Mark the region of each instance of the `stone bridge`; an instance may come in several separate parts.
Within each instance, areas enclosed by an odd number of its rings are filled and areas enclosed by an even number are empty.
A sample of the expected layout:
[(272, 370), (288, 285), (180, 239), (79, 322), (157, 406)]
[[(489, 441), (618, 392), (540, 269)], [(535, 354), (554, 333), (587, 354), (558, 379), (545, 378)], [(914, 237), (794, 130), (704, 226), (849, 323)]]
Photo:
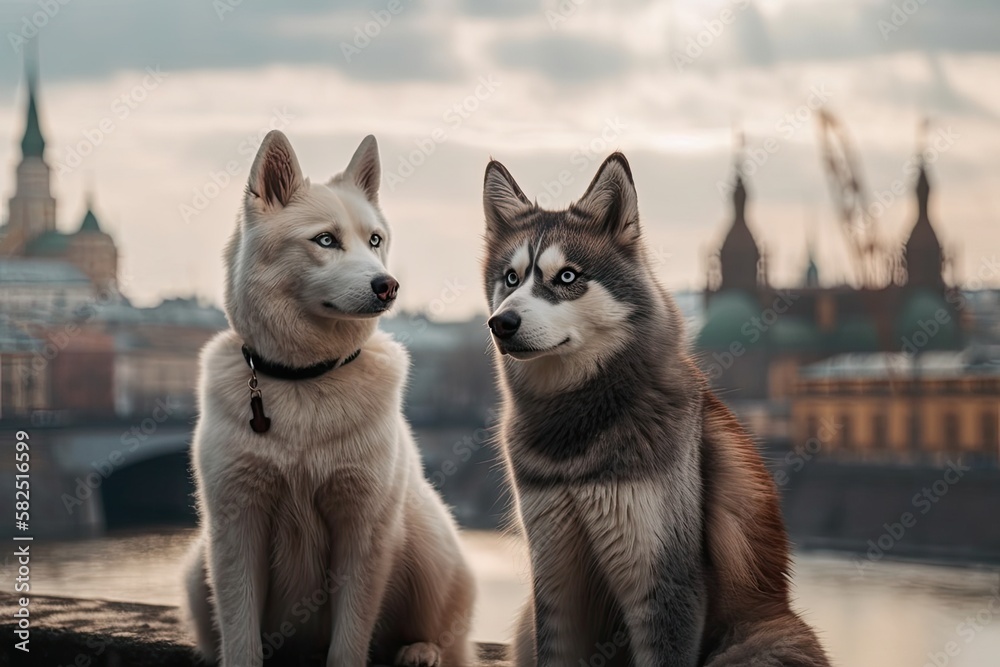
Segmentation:
[(15, 461), (14, 446), (19, 431), (27, 432), (30, 446), (30, 520), (28, 535), (58, 537), (100, 534), (107, 528), (192, 521), (194, 516), (191, 506), (193, 486), (190, 476), (188, 451), (193, 427), (191, 419), (171, 419), (167, 413), (154, 411), (140, 421), (107, 421), (69, 424), (37, 417), (25, 422), (0, 421), (0, 507), (13, 506), (15, 491)]

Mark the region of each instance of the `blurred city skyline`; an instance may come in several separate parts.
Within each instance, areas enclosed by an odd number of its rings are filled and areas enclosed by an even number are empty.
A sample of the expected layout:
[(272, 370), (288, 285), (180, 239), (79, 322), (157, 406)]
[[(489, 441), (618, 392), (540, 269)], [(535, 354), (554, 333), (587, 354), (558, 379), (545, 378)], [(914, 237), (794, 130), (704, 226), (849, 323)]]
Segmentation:
[(904, 2), (601, 2), (441, 3), (429, 8), (400, 0), (318, 9), (297, 2), (275, 7), (251, 0), (141, 4), (78, 0), (4, 3), (0, 19), (10, 52), (0, 62), (0, 183), (6, 217), (24, 125), (26, 97), (18, 46), (40, 47), (39, 107), (61, 230), (75, 230), (84, 214), (86, 192), (93, 192), (95, 211), (121, 252), (122, 290), (141, 306), (190, 293), (221, 304), (223, 246), (231, 233), (249, 164), (262, 131), (278, 126), (290, 136), (307, 176), (323, 180), (341, 170), (365, 133), (377, 135), (383, 160), (382, 204), (394, 232), (391, 266), (403, 285), (400, 306), (449, 320), (480, 313), (481, 175), (490, 155), (506, 163), (529, 196), (555, 208), (578, 198), (604, 155), (620, 148), (632, 161), (646, 233), (666, 285), (699, 291), (705, 284), (707, 254), (718, 245), (730, 222), (734, 127), (744, 131), (749, 224), (765, 250), (775, 285), (798, 285), (805, 270), (807, 239), (812, 239), (823, 285), (848, 279), (849, 255), (821, 167), (815, 113), (824, 104), (841, 118), (857, 147), (867, 187), (886, 210), (877, 219), (883, 239), (901, 244), (916, 218), (912, 159), (922, 118), (929, 118), (931, 217), (963, 283), (991, 265), (984, 286), (1000, 284), (990, 248), (1000, 247), (1000, 194), (990, 187), (1000, 176), (1000, 85), (999, 7), (986, 1)]

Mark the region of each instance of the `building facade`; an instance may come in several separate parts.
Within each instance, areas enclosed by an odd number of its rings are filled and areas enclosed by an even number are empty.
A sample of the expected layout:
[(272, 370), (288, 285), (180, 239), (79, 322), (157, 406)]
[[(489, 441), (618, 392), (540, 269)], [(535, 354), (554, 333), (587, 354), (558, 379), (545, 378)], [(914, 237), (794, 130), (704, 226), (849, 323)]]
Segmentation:
[(192, 299), (170, 299), (153, 308), (135, 308), (118, 288), (118, 247), (102, 226), (89, 199), (81, 222), (70, 232), (59, 231), (56, 220), (57, 202), (52, 193), (51, 172), (45, 158), (46, 142), (42, 131), (37, 80), (33, 71), (27, 71), (27, 103), (14, 191), (9, 200), (7, 220), (0, 228), (0, 420), (28, 420), (33, 424), (55, 426), (82, 420), (121, 419), (142, 416), (163, 405), (170, 406), (171, 416), (179, 419), (194, 412), (199, 349), (227, 323), (221, 310)]
[(927, 212), (931, 189), (925, 168), (921, 166), (916, 186), (917, 219), (905, 245), (902, 264), (910, 269), (902, 281), (880, 288), (855, 288), (848, 285), (821, 286), (819, 268), (810, 253), (801, 283), (780, 289), (769, 282), (765, 256), (747, 223), (747, 187), (738, 173), (733, 192), (733, 218), (720, 249), (710, 256), (706, 291), (704, 295), (705, 319), (695, 342), (712, 382), (735, 403), (772, 403), (790, 398), (800, 367), (839, 353), (912, 352), (962, 349), (963, 327), (958, 290), (945, 284), (943, 274), (944, 254)]
[(90, 203), (77, 230), (71, 233), (63, 233), (56, 228), (56, 201), (51, 192), (51, 171), (44, 155), (46, 145), (39, 120), (37, 84), (34, 72), (28, 71), (28, 100), (24, 133), (21, 140), (21, 160), (16, 169), (16, 189), (9, 201), (7, 222), (0, 229), (0, 258), (46, 259), (65, 262), (74, 266), (90, 280), (95, 290), (108, 292), (117, 290), (118, 254), (113, 238), (103, 231)]
[(929, 352), (921, 354), (890, 353), (838, 356), (802, 369), (793, 394), (791, 412), (794, 442), (813, 443), (817, 450), (834, 457), (878, 461), (902, 461), (944, 463), (950, 460), (996, 464), (1000, 457), (1000, 367), (995, 362), (1000, 349), (973, 348), (960, 352)]

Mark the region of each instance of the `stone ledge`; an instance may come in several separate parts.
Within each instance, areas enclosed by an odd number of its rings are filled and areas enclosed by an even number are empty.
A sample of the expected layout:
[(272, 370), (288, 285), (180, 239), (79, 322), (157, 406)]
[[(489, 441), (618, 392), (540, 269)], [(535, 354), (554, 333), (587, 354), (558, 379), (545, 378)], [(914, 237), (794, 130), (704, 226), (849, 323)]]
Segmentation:
[[(14, 633), (17, 619), (12, 616), (17, 607), (18, 596), (4, 593), (0, 595), (0, 606), (7, 611), (0, 618), (0, 664), (60, 667), (189, 667), (201, 665), (181, 623), (178, 609), (166, 606), (30, 595), (30, 652), (26, 654), (13, 646), (18, 640)], [(505, 667), (505, 646), (498, 644), (479, 644), (479, 665), (486, 667)], [(312, 667), (310, 662), (296, 661), (295, 667)], [(278, 664), (268, 660), (267, 666)]]

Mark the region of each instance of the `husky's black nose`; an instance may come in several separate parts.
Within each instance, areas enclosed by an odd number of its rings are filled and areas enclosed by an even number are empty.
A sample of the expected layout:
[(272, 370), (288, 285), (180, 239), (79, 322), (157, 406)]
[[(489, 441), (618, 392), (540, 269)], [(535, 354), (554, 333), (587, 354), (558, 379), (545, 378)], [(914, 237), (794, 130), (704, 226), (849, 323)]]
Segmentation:
[(514, 335), (517, 331), (521, 323), (521, 319), (517, 313), (513, 311), (506, 311), (492, 317), (488, 321), (488, 326), (495, 337), (502, 339), (507, 339)]
[(384, 275), (375, 277), (371, 282), (371, 286), (373, 291), (379, 300), (386, 302), (392, 301), (396, 297), (399, 286), (398, 282), (390, 276)]

